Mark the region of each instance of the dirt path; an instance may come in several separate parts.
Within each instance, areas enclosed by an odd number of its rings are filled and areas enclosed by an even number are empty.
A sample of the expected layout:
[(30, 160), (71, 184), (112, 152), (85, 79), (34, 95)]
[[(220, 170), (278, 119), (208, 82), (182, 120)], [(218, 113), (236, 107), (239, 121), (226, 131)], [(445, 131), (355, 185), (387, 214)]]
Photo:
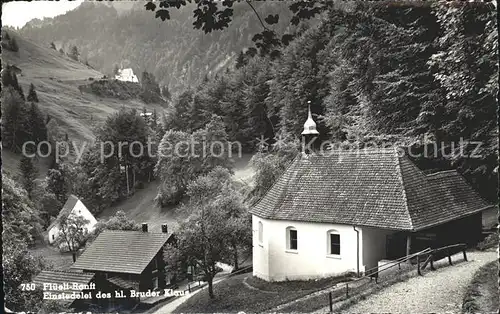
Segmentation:
[[(432, 312), (445, 313), (459, 313), (461, 310), (463, 295), (475, 272), (482, 266), (498, 258), (498, 254), (494, 251), (489, 251), (485, 252), (468, 252), (468, 262), (460, 262), (453, 266), (439, 268), (435, 271), (425, 271), (423, 276), (413, 277), (404, 282), (397, 283), (384, 289), (349, 308), (347, 311), (355, 313), (379, 313), (383, 312), (400, 313), (428, 313)], [(447, 258), (439, 262), (447, 262)], [(458, 260), (462, 258), (453, 256)]]

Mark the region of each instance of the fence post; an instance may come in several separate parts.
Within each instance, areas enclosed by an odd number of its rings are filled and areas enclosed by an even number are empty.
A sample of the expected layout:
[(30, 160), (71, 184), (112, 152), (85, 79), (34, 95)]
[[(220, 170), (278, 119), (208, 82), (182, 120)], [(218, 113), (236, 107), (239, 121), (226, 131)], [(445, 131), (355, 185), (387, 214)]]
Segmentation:
[(467, 259), (466, 250), (464, 246), (463, 252), (463, 256), (465, 261), (469, 261)]
[(452, 265), (454, 265), (452, 263), (450, 250), (449, 249), (445, 250), (447, 251), (449, 264)]
[(348, 294), (349, 287), (348, 289), (348, 283), (346, 283), (346, 297), (350, 296)]
[(332, 292), (329, 292), (329, 305), (330, 313), (333, 312), (333, 307), (332, 296)]
[(191, 293), (190, 284), (188, 282), (188, 289), (189, 293)]
[(430, 266), (431, 270), (435, 271), (433, 270), (435, 270), (434, 263), (434, 256), (435, 255), (431, 254), (430, 261)]
[(398, 267), (400, 271), (401, 270), (401, 266), (399, 261), (398, 263)]
[(420, 255), (415, 256), (417, 257), (417, 269), (418, 275), (422, 276), (420, 265)]

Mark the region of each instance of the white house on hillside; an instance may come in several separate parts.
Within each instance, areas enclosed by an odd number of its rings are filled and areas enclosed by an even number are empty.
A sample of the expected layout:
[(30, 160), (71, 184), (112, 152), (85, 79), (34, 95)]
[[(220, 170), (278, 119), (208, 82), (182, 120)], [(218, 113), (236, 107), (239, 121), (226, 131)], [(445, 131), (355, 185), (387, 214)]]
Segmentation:
[(62, 218), (71, 215), (77, 216), (81, 216), (89, 221), (86, 226), (87, 231), (90, 232), (94, 230), (97, 221), (90, 211), (86, 207), (76, 196), (70, 195), (68, 199), (61, 210), (58, 216), (51, 224), (48, 228), (48, 239), (50, 244), (53, 244), (57, 239), (59, 235), (60, 229), (60, 223)]
[(132, 69), (130, 68), (125, 68), (127, 69), (122, 69), (118, 70), (118, 74), (116, 76), (115, 74), (115, 79), (122, 81), (133, 82), (139, 83), (137, 76), (134, 74)]
[[(349, 272), (360, 274), (377, 266), (381, 259), (394, 259), (431, 247), (435, 248), (456, 243), (472, 243), (481, 239), (482, 213), (494, 207), (478, 195), (460, 174), (453, 170), (427, 175), (405, 156), (400, 156), (395, 149), (363, 149), (359, 150), (328, 151), (322, 154), (316, 150), (299, 154), (268, 192), (251, 208), (253, 237), (253, 275), (268, 281), (303, 280), (339, 275)], [(302, 134), (306, 136), (317, 136), (315, 124), (310, 114)]]

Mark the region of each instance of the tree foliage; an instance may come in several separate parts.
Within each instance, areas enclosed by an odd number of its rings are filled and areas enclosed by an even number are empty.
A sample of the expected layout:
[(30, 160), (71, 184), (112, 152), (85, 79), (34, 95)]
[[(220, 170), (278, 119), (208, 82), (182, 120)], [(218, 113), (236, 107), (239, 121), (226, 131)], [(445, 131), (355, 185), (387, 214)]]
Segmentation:
[(34, 189), (35, 184), (35, 180), (38, 174), (38, 169), (34, 163), (33, 158), (28, 158), (30, 157), (23, 156), (20, 161), (19, 168), (21, 175), (21, 181), (22, 185), (27, 192), (28, 197), (32, 198), (32, 194)]
[(98, 130), (96, 143), (85, 151), (78, 165), (74, 165), (75, 180), (74, 191), (91, 208), (94, 214), (98, 213), (103, 209), (133, 194), (136, 188), (153, 180), (155, 176), (153, 172), (156, 161), (156, 139), (158, 130), (153, 130), (146, 120), (134, 110), (122, 110), (110, 116)]
[(159, 85), (156, 81), (156, 79), (153, 74), (143, 71), (141, 80), (142, 92), (140, 98), (146, 103), (162, 103), (161, 95), (162, 95)]
[[(387, 2), (383, 3), (359, 3), (342, 6), (336, 5), (316, 10), (323, 18), (313, 26), (299, 25), (292, 41), (285, 47), (280, 47), (280, 58), (240, 55), (237, 69), (207, 79), (196, 88), (189, 89), (174, 101), (169, 123), (173, 129), (189, 132), (198, 127), (197, 121), (209, 122), (210, 113), (214, 112), (222, 116), (229, 139), (240, 141), (249, 152), (254, 151), (260, 137), (269, 139), (298, 137), (303, 127), (309, 101), (322, 140), (331, 140), (335, 145), (344, 143), (361, 147), (370, 142), (424, 145), (424, 138), (447, 143), (442, 146), (446, 154), (433, 161), (433, 157), (417, 160), (422, 169), (435, 170), (457, 167), (486, 197), (493, 198), (496, 185), (493, 181), (498, 145), (496, 124), (494, 120), (497, 86), (497, 33), (492, 6), (485, 4), (424, 4)], [(465, 141), (481, 141), (480, 158), (467, 157), (476, 145), (468, 145), (464, 156), (448, 154), (461, 138)], [(316, 4), (299, 2), (293, 4), (295, 12), (315, 12)], [(267, 186), (273, 182), (266, 179), (262, 186)]]
[(179, 202), (183, 196), (189, 183), (198, 176), (206, 174), (218, 166), (228, 169), (232, 167), (229, 157), (232, 153), (230, 144), (221, 118), (213, 115), (212, 121), (207, 124), (205, 128), (198, 130), (190, 134), (186, 132), (170, 130), (165, 133), (159, 145), (158, 152), (158, 161), (155, 168), (155, 176), (160, 179), (161, 185), (156, 200), (159, 205), (164, 206), (173, 203)]
[(2, 216), (4, 232), (4, 235), (10, 234), (8, 235), (13, 238), (13, 240), (22, 242), (29, 245), (34, 244), (35, 240), (39, 238), (41, 234), (41, 220), (38, 213), (34, 208), (32, 201), (28, 197), (27, 193), (22, 187), (17, 184), (8, 176), (4, 173), (2, 173)]
[(35, 87), (31, 82), (30, 86), (29, 93), (28, 91), (27, 101), (32, 102), (39, 102), (37, 94), (35, 88)]
[(16, 66), (7, 64), (2, 70), (2, 83), (3, 87), (7, 87), (10, 86), (14, 88), (19, 94), (19, 95), (22, 99), (24, 102), (25, 98), (24, 93), (22, 88), (19, 84), (17, 78), (17, 74), (20, 73), (20, 69)]
[(19, 47), (15, 38), (14, 35), (9, 35), (9, 33), (3, 30), (2, 31), (2, 40), (1, 44), (2, 48), (15, 52), (17, 52), (19, 51)]
[(22, 291), (19, 285), (30, 283), (33, 278), (43, 269), (45, 265), (41, 257), (34, 257), (29, 251), (26, 244), (20, 241), (13, 241), (10, 235), (4, 235), (3, 240), (2, 268), (3, 270), (3, 286), (5, 297), (5, 306), (10, 309), (16, 311), (38, 311), (42, 300), (41, 296), (33, 295), (33, 291)]
[(231, 180), (231, 173), (226, 169), (217, 167), (204, 176), (200, 176), (188, 186), (187, 190), (190, 200), (185, 208), (190, 214), (189, 218), (181, 225), (176, 235), (176, 245), (167, 245), (165, 252), (165, 260), (170, 270), (175, 272), (182, 265), (190, 265), (195, 266), (203, 272), (205, 278), (208, 282), (208, 292), (211, 298), (215, 296), (213, 290), (213, 279), (218, 270), (216, 264), (220, 262), (230, 262), (237, 268), (238, 262), (238, 249), (248, 248), (248, 241), (251, 237), (248, 210), (244, 204), (240, 195)]
[(9, 86), (2, 90), (2, 143), (3, 147), (9, 148), (11, 151), (20, 152), (24, 143), (30, 139), (29, 127), (27, 118), (27, 108), (25, 105), (23, 100), (15, 89)]
[(118, 210), (115, 215), (111, 217), (105, 221), (101, 220), (95, 225), (95, 229), (90, 233), (88, 238), (87, 245), (93, 242), (102, 231), (107, 230), (118, 230), (133, 231), (137, 231), (141, 229), (141, 226), (133, 220), (129, 219), (124, 211)]
[(64, 204), (69, 196), (73, 191), (75, 181), (74, 181), (76, 174), (75, 170), (71, 164), (65, 163), (58, 163), (55, 168), (49, 170), (47, 174), (46, 180), (47, 184), (47, 191), (54, 194), (59, 202), (62, 204)]
[(16, 66), (7, 65), (2, 71), (2, 82), (3, 86), (2, 93), (2, 133), (3, 137), (2, 146), (7, 148), (15, 152), (21, 152), (23, 144), (29, 141), (34, 141), (35, 145), (47, 139), (47, 130), (44, 116), (37, 105), (38, 99), (32, 83), (27, 100), (32, 102), (30, 105), (25, 103), (24, 93), (17, 80), (17, 74), (19, 70)]
[(82, 216), (73, 214), (74, 213), (69, 213), (60, 217), (59, 226), (59, 231), (58, 235), (56, 239), (56, 244), (60, 247), (62, 251), (68, 251), (74, 253), (76, 253), (80, 248), (84, 247), (89, 235), (89, 231), (87, 228), (88, 220)]
[(69, 54), (68, 55), (70, 58), (76, 61), (80, 60), (79, 59), (80, 54), (77, 47), (76, 46), (72, 46)]

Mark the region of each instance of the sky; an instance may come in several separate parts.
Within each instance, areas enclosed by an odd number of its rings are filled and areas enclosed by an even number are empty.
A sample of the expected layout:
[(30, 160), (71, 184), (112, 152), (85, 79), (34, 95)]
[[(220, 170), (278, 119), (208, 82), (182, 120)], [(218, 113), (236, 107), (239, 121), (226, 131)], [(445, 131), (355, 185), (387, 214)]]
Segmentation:
[(75, 1), (34, 1), (30, 2), (22, 1), (15, 1), (2, 4), (2, 24), (7, 26), (20, 27), (24, 26), (29, 21), (35, 18), (43, 19), (45, 17), (54, 17), (65, 13), (79, 6), (84, 0), (77, 0)]

